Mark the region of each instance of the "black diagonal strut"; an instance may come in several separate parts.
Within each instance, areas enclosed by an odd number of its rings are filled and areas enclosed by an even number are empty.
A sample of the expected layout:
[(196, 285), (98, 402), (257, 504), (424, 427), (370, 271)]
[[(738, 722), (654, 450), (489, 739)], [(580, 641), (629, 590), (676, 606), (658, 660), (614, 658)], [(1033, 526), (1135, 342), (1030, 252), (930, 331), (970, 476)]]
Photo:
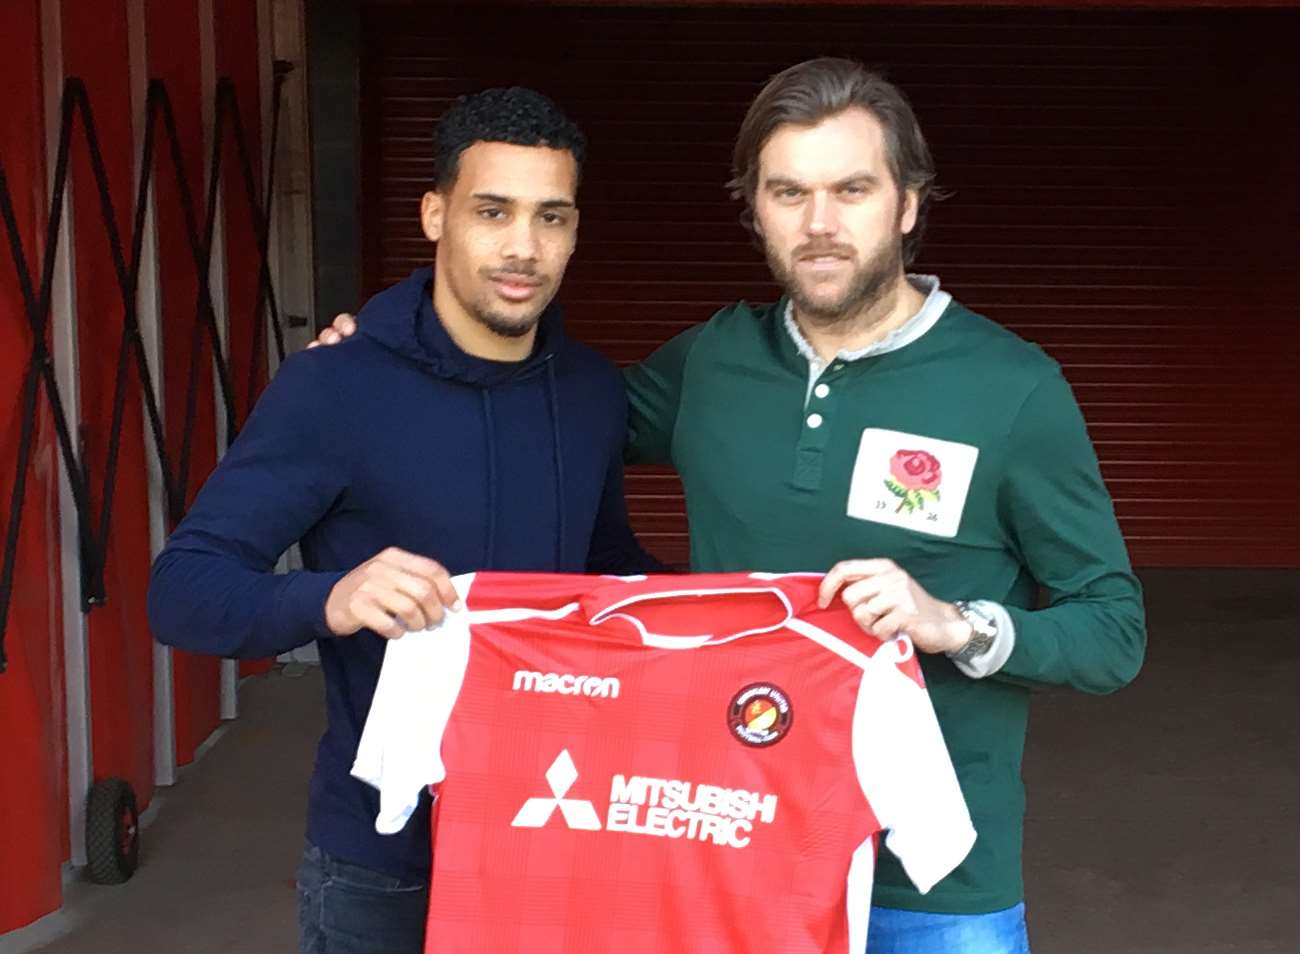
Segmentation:
[[(123, 426), (128, 409), (129, 376), (135, 373), (160, 470), (169, 527), (180, 520), (191, 485), (192, 431), (198, 408), (198, 390), (205, 350), (213, 359), (230, 441), (238, 431), (232, 387), (211, 290), (210, 276), (219, 184), (242, 191), (250, 209), (259, 259), (256, 302), (248, 365), (255, 369), (264, 338), (263, 320), (269, 322), (279, 357), (284, 358), (284, 345), (269, 261), (270, 197), (272, 193), (284, 73), (278, 70), (273, 84), (268, 172), (264, 188), (258, 185), (232, 81), (218, 80), (213, 138), (202, 223), (169, 96), (162, 81), (150, 80), (128, 253), (115, 211), (89, 93), (81, 79), (68, 78), (62, 96), (58, 142), (39, 280), (33, 275), (23, 243), (2, 154), (0, 158), (0, 214), (31, 337), (31, 349), (19, 396), (20, 430), (0, 568), (0, 674), (6, 670), (5, 635), (12, 601), (22, 518), (41, 398), (47, 402), (56, 433), (58, 451), (75, 509), (83, 609), (87, 612), (107, 599), (105, 576)], [(88, 155), (93, 181), (99, 207), (98, 223), (109, 250), (118, 292), (120, 331), (110, 426), (102, 475), (92, 475), (83, 454), (74, 444), (48, 343), (54, 273), (60, 239), (66, 240), (62, 214), (69, 182), (69, 165), (74, 143)], [(190, 351), (184, 407), (172, 410), (183, 414), (182, 447), (174, 462), (167, 446), (161, 409), (140, 327), (137, 300), (146, 218), (157, 166), (167, 159), (176, 184), (198, 292), (193, 314), (161, 314), (163, 334), (189, 335)], [(229, 127), (237, 175), (231, 183), (222, 176)], [(97, 478), (100, 488), (98, 514), (92, 513), (91, 486)], [(251, 406), (255, 381), (250, 370), (248, 394)], [(157, 148), (160, 130), (168, 148), (161, 154)]]

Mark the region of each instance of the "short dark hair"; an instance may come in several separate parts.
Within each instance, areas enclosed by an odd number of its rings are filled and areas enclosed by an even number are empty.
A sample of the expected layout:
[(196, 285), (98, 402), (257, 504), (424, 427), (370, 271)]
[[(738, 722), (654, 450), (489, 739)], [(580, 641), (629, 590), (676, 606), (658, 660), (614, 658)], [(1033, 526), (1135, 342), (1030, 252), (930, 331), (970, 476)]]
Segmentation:
[(777, 128), (789, 124), (811, 126), (852, 108), (861, 108), (875, 117), (883, 127), (890, 170), (900, 191), (913, 188), (918, 193), (918, 213), (914, 229), (902, 239), (903, 263), (911, 264), (922, 242), (927, 211), (935, 199), (944, 197), (934, 190), (935, 171), (931, 153), (908, 100), (899, 88), (854, 60), (826, 57), (798, 63), (771, 78), (754, 100), (743, 120), (734, 149), (731, 180), (726, 184), (733, 198), (744, 201), (741, 222), (752, 231), (754, 227), (753, 211), (758, 182), (759, 153)]
[(435, 189), (443, 190), (453, 185), (458, 174), (460, 155), (477, 142), (497, 142), (525, 146), (541, 146), (570, 152), (576, 161), (580, 179), (586, 155), (587, 143), (584, 135), (550, 98), (534, 90), (522, 87), (490, 88), (457, 98), (436, 122), (433, 133), (433, 183)]

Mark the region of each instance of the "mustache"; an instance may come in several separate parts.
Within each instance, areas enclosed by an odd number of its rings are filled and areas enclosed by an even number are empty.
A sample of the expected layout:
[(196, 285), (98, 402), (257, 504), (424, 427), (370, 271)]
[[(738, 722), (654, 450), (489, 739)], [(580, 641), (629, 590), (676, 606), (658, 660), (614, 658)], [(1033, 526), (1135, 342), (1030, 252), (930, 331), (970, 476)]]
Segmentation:
[(825, 240), (812, 240), (795, 247), (791, 257), (796, 260), (813, 257), (826, 256), (835, 256), (850, 259), (855, 258), (855, 250), (851, 245)]
[(521, 264), (485, 270), (486, 276), (491, 279), (521, 278), (538, 280), (544, 277), (533, 266)]

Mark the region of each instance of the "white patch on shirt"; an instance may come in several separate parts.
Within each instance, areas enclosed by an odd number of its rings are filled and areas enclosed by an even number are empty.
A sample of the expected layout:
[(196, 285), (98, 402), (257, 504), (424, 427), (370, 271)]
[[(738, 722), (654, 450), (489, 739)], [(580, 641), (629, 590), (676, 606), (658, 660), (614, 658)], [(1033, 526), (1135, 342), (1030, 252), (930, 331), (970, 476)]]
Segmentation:
[(863, 431), (850, 485), (846, 514), (855, 518), (948, 538), (956, 537), (979, 453), (974, 446), (885, 429), (868, 428)]

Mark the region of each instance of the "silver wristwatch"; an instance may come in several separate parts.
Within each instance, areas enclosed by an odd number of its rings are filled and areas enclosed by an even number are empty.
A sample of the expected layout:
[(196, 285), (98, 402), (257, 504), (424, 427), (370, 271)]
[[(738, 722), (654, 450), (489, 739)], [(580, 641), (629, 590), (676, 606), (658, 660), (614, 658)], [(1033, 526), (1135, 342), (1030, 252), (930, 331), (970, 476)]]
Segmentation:
[(963, 618), (972, 628), (972, 637), (960, 650), (947, 654), (952, 660), (960, 662), (968, 662), (988, 652), (992, 647), (998, 634), (996, 619), (971, 601), (959, 600), (953, 603)]

